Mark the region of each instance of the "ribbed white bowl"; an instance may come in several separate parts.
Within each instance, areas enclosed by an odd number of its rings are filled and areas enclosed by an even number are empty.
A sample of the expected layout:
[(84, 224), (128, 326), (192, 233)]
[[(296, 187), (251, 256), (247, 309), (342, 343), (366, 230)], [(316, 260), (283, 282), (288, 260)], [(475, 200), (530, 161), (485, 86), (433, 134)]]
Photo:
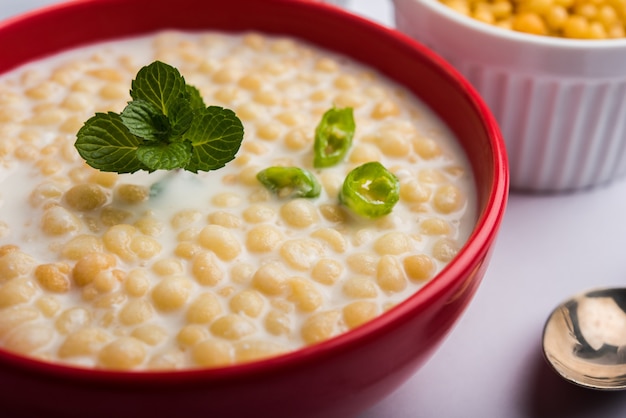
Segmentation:
[(626, 174), (626, 39), (599, 41), (570, 40), (530, 35), (499, 29), (459, 14), (435, 0), (394, 0), (396, 24), (399, 29), (437, 52), (457, 68), (477, 89), (497, 119), (507, 144), (510, 163), (511, 189), (538, 192), (573, 191), (609, 182)]

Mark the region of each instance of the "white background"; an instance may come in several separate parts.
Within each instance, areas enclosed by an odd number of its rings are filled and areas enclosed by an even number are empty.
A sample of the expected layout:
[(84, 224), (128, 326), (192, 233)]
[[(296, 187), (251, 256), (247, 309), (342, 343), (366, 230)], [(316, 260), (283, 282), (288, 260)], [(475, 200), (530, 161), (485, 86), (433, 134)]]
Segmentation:
[[(442, 346), (426, 365), (392, 395), (371, 409), (361, 414), (358, 418), (431, 418), (606, 417), (626, 417), (626, 392), (601, 392), (583, 389), (563, 381), (548, 367), (542, 356), (540, 342), (544, 321), (555, 306), (569, 295), (597, 286), (622, 286), (626, 281), (626, 180), (619, 180), (610, 185), (567, 195), (528, 195), (512, 194), (490, 267), (475, 299)], [(347, 0), (347, 7), (350, 11), (393, 27), (393, 7), (390, 0)], [(0, 0), (0, 20), (8, 17), (59, 0)]]

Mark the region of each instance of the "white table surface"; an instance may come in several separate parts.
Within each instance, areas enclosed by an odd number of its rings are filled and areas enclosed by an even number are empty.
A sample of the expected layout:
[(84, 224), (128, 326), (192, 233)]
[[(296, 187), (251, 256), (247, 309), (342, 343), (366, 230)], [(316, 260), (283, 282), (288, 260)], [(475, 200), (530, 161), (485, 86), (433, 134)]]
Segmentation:
[[(547, 365), (541, 353), (540, 340), (545, 319), (556, 305), (571, 294), (599, 286), (621, 286), (626, 282), (626, 179), (592, 190), (565, 195), (541, 196), (512, 194), (488, 272), (471, 305), (444, 343), (426, 365), (392, 395), (357, 418), (491, 418), (626, 417), (626, 392), (599, 392), (580, 388), (561, 380)], [(347, 9), (393, 27), (393, 8), (390, 0), (348, 0)], [(60, 0), (0, 0), (0, 19), (55, 2)]]

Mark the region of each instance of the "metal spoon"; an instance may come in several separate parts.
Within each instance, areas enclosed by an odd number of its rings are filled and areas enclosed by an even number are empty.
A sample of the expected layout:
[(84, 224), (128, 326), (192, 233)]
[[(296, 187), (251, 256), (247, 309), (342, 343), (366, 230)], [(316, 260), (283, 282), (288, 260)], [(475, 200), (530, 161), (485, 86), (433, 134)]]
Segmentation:
[(545, 326), (543, 334), (543, 349), (545, 357), (557, 373), (567, 380), (581, 386), (601, 390), (619, 390), (626, 389), (626, 288), (608, 288), (589, 291), (564, 302), (553, 311)]

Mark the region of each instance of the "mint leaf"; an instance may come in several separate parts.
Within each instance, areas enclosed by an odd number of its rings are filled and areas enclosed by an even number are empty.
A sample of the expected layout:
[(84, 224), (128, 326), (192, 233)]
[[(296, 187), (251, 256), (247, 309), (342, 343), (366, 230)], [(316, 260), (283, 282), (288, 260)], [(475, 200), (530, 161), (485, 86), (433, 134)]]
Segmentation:
[(164, 115), (168, 116), (171, 108), (176, 101), (181, 98), (185, 98), (188, 94), (185, 81), (177, 69), (160, 61), (156, 61), (151, 64), (142, 68), (132, 82), (130, 96), (135, 100), (145, 100), (155, 105)]
[(190, 159), (192, 154), (191, 145), (186, 142), (176, 142), (168, 144), (155, 144), (143, 145), (138, 148), (136, 153), (137, 159), (143, 163), (151, 172), (159, 169), (171, 170), (186, 166)]
[(184, 99), (180, 99), (172, 103), (169, 116), (169, 122), (171, 127), (170, 134), (170, 140), (178, 140), (189, 128), (194, 117), (194, 112), (192, 107), (188, 101)]
[(195, 87), (190, 85), (186, 85), (187, 97), (192, 109), (197, 110), (206, 108), (206, 106), (199, 90)]
[(161, 110), (150, 102), (143, 100), (135, 100), (128, 104), (121, 114), (121, 119), (124, 124), (132, 134), (149, 141), (159, 141), (168, 138), (170, 129), (169, 123), (167, 117), (159, 111)]
[(140, 139), (129, 132), (118, 114), (111, 112), (107, 113), (98, 113), (87, 121), (78, 133), (75, 148), (91, 167), (104, 171), (114, 171), (120, 173), (130, 173), (146, 169), (145, 165), (137, 159), (136, 154), (138, 148), (141, 143)]
[(187, 84), (177, 69), (159, 61), (155, 61), (139, 71), (131, 86), (132, 99), (121, 113), (98, 113), (86, 122), (77, 134), (76, 149), (89, 165), (102, 171), (130, 173), (140, 170), (153, 171), (162, 169), (169, 170), (182, 168), (193, 172), (214, 170), (222, 167), (235, 157), (244, 135), (242, 123), (232, 111), (215, 106), (206, 107), (198, 89)]
[(216, 106), (211, 106), (202, 111), (197, 113), (189, 129), (184, 135), (184, 139), (190, 141), (193, 147), (192, 157), (188, 165), (185, 169), (193, 172), (219, 169), (234, 158), (243, 139), (244, 129), (242, 124), (233, 111)]

